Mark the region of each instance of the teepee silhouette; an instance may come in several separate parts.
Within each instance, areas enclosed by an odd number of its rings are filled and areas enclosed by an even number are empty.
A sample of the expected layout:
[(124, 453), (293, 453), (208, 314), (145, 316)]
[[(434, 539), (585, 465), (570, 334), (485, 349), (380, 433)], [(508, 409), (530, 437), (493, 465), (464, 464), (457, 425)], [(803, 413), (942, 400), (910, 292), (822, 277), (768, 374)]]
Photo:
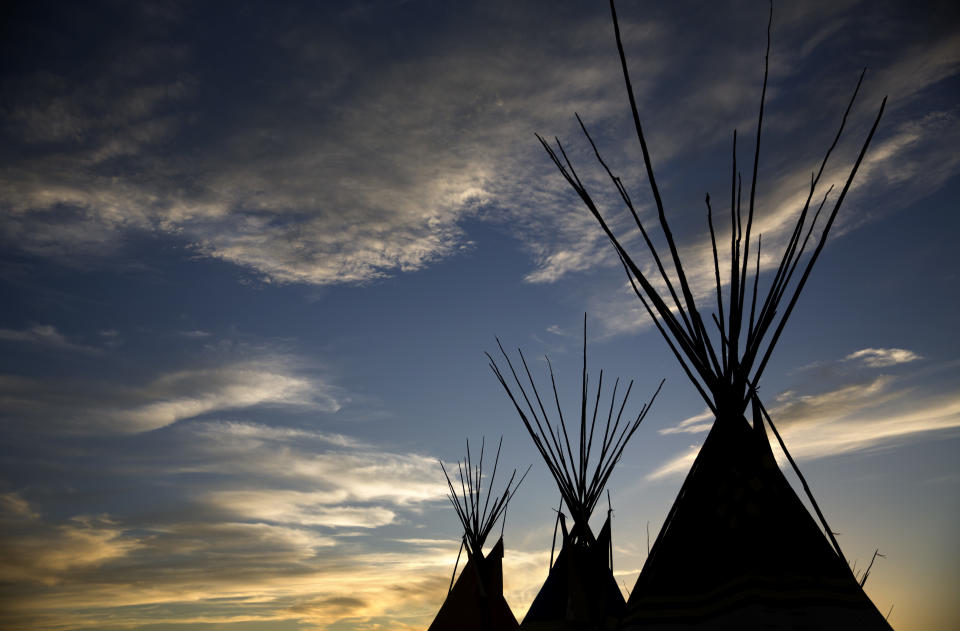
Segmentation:
[[(764, 77), (746, 217), (743, 212), (741, 178), (736, 165), (736, 135), (734, 131), (730, 203), (730, 273), (725, 296), (709, 194), (706, 201), (716, 283), (716, 311), (706, 320), (697, 305), (664, 210), (630, 80), (614, 3), (610, 2), (614, 31), (633, 121), (669, 255), (667, 265), (653, 244), (625, 187), (604, 160), (579, 116), (580, 127), (633, 219), (647, 247), (657, 272), (646, 271), (626, 249), (624, 236), (617, 236), (582, 183), (557, 139), (557, 150), (537, 135), (555, 165), (598, 222), (615, 249), (633, 289), (680, 364), (716, 419), (659, 533), (629, 599), (621, 627), (627, 629), (757, 628), (772, 629), (890, 629), (889, 625), (863, 591), (848, 564), (824, 516), (758, 395), (758, 382), (816, 262), (882, 116), (886, 98), (818, 235), (813, 235), (832, 188), (812, 213), (812, 203), (827, 161), (840, 138), (863, 79), (862, 73), (835, 137), (811, 182), (807, 197), (765, 295), (758, 302), (760, 236), (756, 240), (757, 260), (751, 283), (748, 273), (773, 12), (771, 3)], [(809, 497), (822, 531), (785, 478), (773, 457), (766, 427), (772, 431)]]
[(511, 475), (502, 494), (496, 497), (492, 494), (502, 443), (502, 437), (498, 446), (493, 469), (485, 496), (482, 500), (484, 440), (482, 441), (479, 462), (473, 466), (468, 440), (466, 458), (457, 464), (461, 493), (458, 494), (445, 467), (440, 463), (450, 491), (449, 497), (464, 531), (458, 556), (466, 549), (467, 561), (455, 583), (452, 579), (446, 600), (427, 631), (512, 631), (518, 628), (518, 623), (503, 595), (503, 582), (502, 563), (504, 547), (502, 534), (488, 554), (483, 555), (482, 547), (498, 519), (504, 518), (507, 506), (526, 474), (515, 483), (516, 469)]
[[(562, 533), (561, 549), (550, 569), (548, 577), (525, 615), (521, 628), (526, 631), (555, 630), (615, 629), (625, 609), (625, 601), (613, 574), (610, 510), (598, 536), (592, 532), (589, 522), (608, 480), (626, 445), (645, 417), (660, 388), (632, 419), (623, 415), (634, 382), (629, 383), (618, 405), (619, 378), (614, 382), (608, 406), (600, 407), (604, 373), (599, 374), (595, 397), (591, 397), (587, 364), (585, 315), (581, 401), (579, 412), (579, 436), (569, 433), (561, 408), (553, 369), (547, 357), (558, 423), (550, 420), (547, 409), (532, 377), (523, 353), (518, 350), (527, 385), (523, 384), (513, 363), (498, 340), (498, 344), (512, 379), (513, 387), (489, 353), (490, 366), (507, 394), (556, 482), (574, 523), (568, 531), (564, 514), (558, 511), (558, 520)], [(597, 417), (606, 411), (607, 419), (601, 428), (597, 423)], [(571, 448), (571, 436), (576, 443)]]

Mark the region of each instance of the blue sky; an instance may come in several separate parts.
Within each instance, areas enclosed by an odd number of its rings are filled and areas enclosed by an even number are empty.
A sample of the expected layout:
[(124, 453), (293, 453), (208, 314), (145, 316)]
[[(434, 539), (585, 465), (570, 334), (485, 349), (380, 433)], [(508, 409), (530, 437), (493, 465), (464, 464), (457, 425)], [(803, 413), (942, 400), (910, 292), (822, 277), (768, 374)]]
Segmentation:
[[(645, 559), (647, 523), (655, 537), (705, 429), (702, 403), (634, 298), (601, 231), (569, 191), (532, 134), (561, 137), (598, 200), (619, 211), (572, 118), (579, 111), (653, 227), (656, 223), (632, 131), (607, 10), (603, 3), (373, 2), (199, 5), (178, 2), (14, 3), (3, 23), (0, 95), (0, 548), (3, 627), (41, 629), (414, 629), (426, 626), (444, 598), (460, 533), (437, 461), (461, 458), (465, 440), (504, 438), (503, 463), (533, 469), (511, 505), (506, 526), (506, 597), (519, 617), (545, 578), (557, 490), (482, 356), (500, 339), (534, 357), (549, 353), (571, 406), (578, 394), (580, 323), (589, 313), (591, 371), (635, 379), (642, 399), (665, 377), (664, 389), (612, 477), (616, 577), (629, 589)], [(825, 177), (841, 183), (884, 94), (890, 99), (877, 136), (761, 385), (765, 400), (850, 559), (865, 563), (876, 547), (887, 555), (872, 571), (866, 590), (898, 630), (956, 626), (960, 507), (960, 346), (956, 334), (958, 258), (960, 19), (950, 4), (834, 1), (777, 6), (757, 201), (765, 252), (776, 252), (864, 65), (869, 69), (857, 107)], [(726, 198), (732, 129), (740, 130), (740, 164), (749, 164), (762, 76), (767, 5), (753, 2), (652, 4), (622, 1), (619, 10), (639, 103), (668, 213), (701, 300), (712, 283), (703, 194)]]

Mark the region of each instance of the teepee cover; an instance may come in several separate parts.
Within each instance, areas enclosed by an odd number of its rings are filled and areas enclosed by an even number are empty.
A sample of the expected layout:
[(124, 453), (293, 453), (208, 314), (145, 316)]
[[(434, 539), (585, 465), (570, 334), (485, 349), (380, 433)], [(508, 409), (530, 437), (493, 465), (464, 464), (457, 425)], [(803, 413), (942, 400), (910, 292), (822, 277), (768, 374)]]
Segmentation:
[(486, 556), (481, 554), (470, 557), (428, 631), (511, 631), (517, 629), (519, 625), (503, 595), (502, 559), (504, 552), (503, 541), (501, 537)]
[(849, 568), (828, 542), (777, 466), (759, 418), (754, 429), (743, 418), (719, 420), (714, 424), (685, 481), (631, 593), (626, 621), (641, 629), (674, 628), (679, 624), (718, 628), (762, 628), (766, 625), (782, 624), (791, 629), (889, 629), (887, 623), (853, 577)]
[(611, 524), (608, 516), (593, 546), (579, 546), (565, 540), (545, 582), (525, 615), (522, 629), (526, 631), (546, 631), (556, 629), (587, 628), (614, 629), (625, 611), (625, 601), (613, 575), (609, 563), (611, 539)]

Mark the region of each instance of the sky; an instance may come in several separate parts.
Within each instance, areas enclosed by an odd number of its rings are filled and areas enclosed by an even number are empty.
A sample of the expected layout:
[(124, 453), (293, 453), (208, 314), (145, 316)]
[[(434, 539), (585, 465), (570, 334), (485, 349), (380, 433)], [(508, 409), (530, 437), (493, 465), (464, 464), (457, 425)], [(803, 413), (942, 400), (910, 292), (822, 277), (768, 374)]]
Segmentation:
[[(367, 0), (323, 3), (6, 2), (0, 42), (0, 622), (5, 629), (198, 631), (423, 629), (445, 598), (461, 534), (438, 462), (462, 458), (466, 446), (503, 439), (501, 467), (532, 468), (509, 508), (505, 528), (505, 597), (520, 618), (546, 576), (558, 491), (482, 355), (497, 345), (552, 359), (566, 409), (577, 406), (582, 318), (588, 313), (590, 371), (636, 380), (632, 402), (638, 406), (667, 381), (611, 478), (615, 575), (627, 595), (710, 423), (703, 404), (630, 291), (610, 245), (545, 155), (533, 133), (559, 137), (604, 211), (626, 230), (625, 218), (575, 123), (579, 113), (653, 229), (658, 225), (630, 122), (607, 6), (602, 2)], [(863, 67), (869, 68), (844, 136), (825, 172), (827, 183), (842, 183), (885, 94), (885, 115), (823, 252), (760, 384), (764, 400), (857, 572), (880, 550), (865, 590), (896, 629), (958, 629), (960, 568), (960, 343), (957, 336), (960, 213), (960, 14), (953, 4), (834, 0), (776, 4), (757, 194), (763, 287)], [(765, 2), (655, 3), (620, 1), (619, 14), (639, 106), (667, 212), (701, 305), (712, 281), (703, 194), (723, 201), (729, 185), (732, 134), (738, 129), (740, 165), (751, 165), (769, 8)], [(627, 239), (640, 262), (651, 263), (635, 234)], [(531, 369), (545, 385), (546, 363), (536, 358)]]

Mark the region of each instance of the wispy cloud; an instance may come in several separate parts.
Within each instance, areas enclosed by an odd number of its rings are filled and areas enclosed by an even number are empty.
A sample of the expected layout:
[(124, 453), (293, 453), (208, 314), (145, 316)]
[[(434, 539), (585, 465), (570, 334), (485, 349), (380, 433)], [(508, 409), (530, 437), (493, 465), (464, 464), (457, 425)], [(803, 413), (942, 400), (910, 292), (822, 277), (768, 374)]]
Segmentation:
[(273, 356), (247, 361), (236, 361), (203, 368), (186, 368), (163, 373), (145, 383), (125, 386), (98, 381), (31, 378), (0, 374), (0, 400), (3, 404), (2, 417), (9, 423), (25, 424), (28, 419), (36, 423), (34, 429), (63, 430), (80, 433), (132, 433), (149, 431), (212, 412), (266, 406), (296, 407), (335, 413), (348, 398), (339, 389), (316, 378), (298, 373), (294, 357)]
[(659, 433), (663, 435), (667, 434), (686, 433), (699, 433), (707, 431), (713, 426), (714, 415), (708, 408), (702, 413), (688, 418), (682, 421), (675, 426), (660, 429)]
[[(960, 139), (960, 127), (955, 124), (956, 112), (934, 112), (918, 119), (886, 123), (895, 126), (873, 144), (852, 186), (853, 191), (831, 234), (832, 241), (863, 224), (909, 204), (939, 188), (960, 169), (960, 157), (946, 149)], [(775, 170), (768, 170), (758, 194), (757, 211), (753, 227), (754, 241), (761, 233), (763, 244), (758, 264), (761, 274), (775, 269), (809, 190), (809, 173), (790, 162), (775, 161)], [(691, 212), (691, 221), (699, 228), (692, 231), (682, 222), (672, 219), (675, 232), (679, 223), (683, 232), (678, 245), (687, 278), (700, 309), (707, 312), (715, 308), (716, 290), (711, 240), (700, 214)], [(602, 299), (596, 299), (594, 310), (606, 332), (611, 335), (637, 332), (653, 325), (628, 284), (618, 282), (617, 290), (607, 289)], [(621, 233), (630, 236), (627, 249), (647, 276), (661, 291), (661, 295), (668, 295), (646, 247), (628, 228)], [(819, 193), (824, 195), (831, 184), (836, 186), (825, 207), (832, 204), (849, 171), (849, 159), (835, 156), (825, 171)], [(722, 287), (727, 288), (729, 280), (729, 259), (721, 253), (719, 259)], [(729, 232), (720, 221), (717, 231), (717, 245), (729, 243)], [(670, 261), (665, 260), (667, 271), (675, 279)], [(751, 273), (757, 263), (754, 258), (750, 263)], [(891, 191), (881, 199), (879, 191)], [(647, 229), (656, 223), (645, 221)], [(668, 251), (659, 246), (661, 256)], [(766, 289), (761, 278), (761, 294)], [(807, 168), (815, 164), (813, 157)], [(758, 248), (752, 247), (754, 257)]]
[[(296, 358), (277, 354), (163, 372), (138, 385), (58, 384), (57, 392), (45, 381), (7, 375), (0, 382), (7, 421), (44, 422), (53, 430), (63, 429), (64, 417), (90, 430), (124, 434), (111, 438), (126, 445), (120, 452), (104, 447), (99, 437), (75, 437), (65, 459), (111, 454), (99, 460), (98, 474), (124, 479), (137, 499), (115, 489), (108, 504), (131, 507), (117, 512), (49, 513), (42, 508), (51, 496), (25, 489), (0, 495), (0, 518), (5, 535), (0, 575), (17, 589), (0, 597), (0, 625), (13, 629), (65, 626), (102, 629), (105, 612), (121, 628), (147, 616), (154, 622), (297, 621), (322, 625), (351, 620), (421, 628), (440, 604), (458, 541), (398, 542), (382, 533), (389, 528), (405, 528), (444, 502), (445, 487), (435, 459), (422, 454), (390, 450), (325, 428), (234, 420), (203, 420), (195, 417), (234, 410), (279, 406), (333, 413), (348, 397), (314, 375)], [(130, 430), (164, 429), (145, 435)], [(138, 509), (145, 494), (152, 499)]]
[[(96, 77), (54, 77), (42, 72), (17, 77), (17, 93), (27, 96), (10, 109), (7, 130), (12, 142), (29, 145), (32, 151), (0, 176), (0, 200), (7, 207), (0, 234), (19, 249), (56, 258), (88, 257), (118, 251), (127, 235), (143, 229), (188, 242), (198, 253), (235, 263), (270, 281), (317, 284), (358, 283), (400, 272), (418, 270), (472, 246), (463, 221), (473, 218), (508, 224), (534, 260), (527, 282), (545, 283), (616, 261), (600, 232), (567, 191), (530, 135), (536, 130), (570, 139), (577, 134), (571, 112), (583, 115), (614, 165), (620, 165), (631, 190), (644, 190), (635, 170), (639, 157), (631, 142), (606, 14), (590, 12), (567, 22), (551, 14), (490, 6), (481, 15), (496, 24), (482, 46), (445, 42), (443, 55), (412, 59), (399, 56), (373, 64), (371, 52), (344, 38), (321, 11), (324, 44), (302, 23), (290, 23), (272, 44), (288, 52), (283, 69), (255, 99), (231, 104), (231, 118), (202, 98), (218, 69), (196, 64), (195, 42), (151, 45), (164, 53), (131, 55), (129, 64), (110, 60)], [(755, 52), (745, 44), (711, 42), (710, 55), (671, 55), (673, 49), (702, 50), (701, 35), (678, 27), (658, 14), (637, 22), (622, 19), (656, 164), (673, 168), (678, 159), (726, 144), (731, 127), (749, 127), (760, 70)], [(861, 180), (897, 185), (898, 195), (928, 193), (956, 171), (949, 112), (927, 112), (898, 123), (897, 133), (879, 142), (863, 168)], [(895, 61), (885, 57), (876, 82), (899, 97), (898, 108), (916, 104), (915, 96), (957, 72), (956, 48), (952, 38), (911, 43)], [(785, 77), (810, 87), (802, 93), (822, 100), (794, 105), (771, 101), (771, 134), (800, 134), (794, 107), (809, 107), (819, 125), (822, 101), (842, 111), (842, 97), (823, 88), (824, 76), (791, 76), (805, 59), (776, 57), (773, 82)], [(815, 56), (835, 42), (823, 28), (810, 32), (828, 14), (849, 29), (841, 9), (822, 5), (814, 11), (789, 12), (777, 26), (788, 43), (802, 34), (801, 55)], [(804, 187), (812, 140), (805, 131), (789, 160), (775, 156), (760, 193)], [(586, 147), (575, 142), (569, 147), (585, 181), (603, 202), (616, 202)], [(783, 238), (780, 206), (761, 200), (759, 222), (770, 245)], [(703, 251), (703, 231), (677, 233), (685, 250)], [(187, 136), (205, 145), (187, 156), (172, 150)], [(690, 184), (686, 177), (662, 182), (667, 193)], [(636, 197), (644, 218), (653, 218), (645, 192)], [(516, 34), (528, 21), (541, 27), (545, 18), (552, 26)], [(713, 270), (692, 273), (708, 287)]]
[[(930, 433), (960, 427), (960, 395), (920, 396), (915, 388), (904, 385), (902, 381), (885, 374), (871, 379), (814, 394), (800, 394), (788, 390), (776, 398), (777, 404), (770, 407), (770, 413), (793, 456), (799, 460), (810, 460), (880, 447), (891, 447), (917, 440)], [(699, 450), (699, 446), (693, 446), (687, 451), (670, 459), (646, 476), (652, 480), (687, 472)], [(678, 433), (684, 430), (682, 424), (660, 433)]]
[(791, 451), (798, 457), (810, 459), (862, 450), (879, 446), (891, 446), (919, 438), (920, 434), (960, 427), (960, 397), (946, 397), (940, 399), (928, 400), (908, 411), (879, 415), (869, 419), (853, 418), (840, 422), (800, 423), (786, 431)]
[(895, 379), (887, 375), (882, 375), (872, 379), (842, 386), (831, 390), (814, 394), (800, 394), (793, 391), (786, 391), (776, 397), (777, 418), (786, 423), (799, 423), (827, 418), (837, 419), (846, 417), (868, 406), (877, 406), (890, 403), (892, 399), (904, 396), (904, 392), (890, 389)]
[(848, 361), (859, 361), (867, 366), (875, 368), (888, 367), (900, 364), (912, 362), (921, 359), (921, 356), (910, 350), (894, 348), (866, 348), (851, 353), (844, 358)]
[(230, 421), (209, 421), (193, 425), (189, 431), (211, 443), (215, 443), (221, 449), (233, 446), (240, 449), (261, 444), (265, 441), (301, 441), (305, 444), (321, 443), (335, 446), (359, 448), (369, 447), (369, 445), (349, 436), (342, 434), (330, 433), (307, 429), (266, 425), (248, 422)]
[(201, 339), (209, 337), (211, 334), (210, 332), (201, 330), (188, 330), (184, 331), (180, 331), (179, 334), (180, 336), (191, 339)]
[[(847, 132), (847, 141), (834, 154), (819, 189), (822, 195), (832, 183), (836, 185), (830, 206), (850, 169), (857, 143), (865, 136), (864, 126), (879, 104), (879, 94), (897, 95), (861, 168), (831, 239), (916, 201), (944, 185), (960, 168), (960, 160), (950, 148), (958, 142), (957, 110), (943, 108), (939, 101), (921, 102), (919, 95), (958, 71), (957, 53), (945, 54), (946, 39), (916, 44), (904, 53), (911, 61), (905, 64), (894, 60), (867, 79), (872, 88), (862, 98)], [(761, 272), (773, 270), (807, 194), (810, 170), (815, 168), (843, 109), (843, 97), (850, 92), (833, 75), (827, 79), (832, 93), (824, 93), (824, 77), (792, 76), (793, 84), (811, 83), (805, 95), (789, 105), (775, 95), (768, 103), (768, 144), (760, 174), (754, 235), (763, 234), (763, 251), (759, 263)], [(729, 167), (729, 154), (716, 152), (719, 145), (729, 145), (729, 127), (719, 124), (727, 110), (710, 110), (723, 134), (713, 130), (684, 139), (691, 118), (690, 111), (673, 109), (664, 113), (654, 100), (642, 113), (650, 136), (665, 128), (678, 133), (659, 142), (650, 141), (656, 173), (671, 173), (671, 179), (660, 178), (661, 190), (691, 285), (701, 308), (709, 309), (715, 299), (711, 246), (703, 215), (702, 192), (696, 200), (687, 191), (691, 186), (714, 193), (714, 209), (722, 216), (727, 207), (716, 197), (724, 188), (716, 187)], [(608, 199), (612, 184), (589, 178), (596, 169), (592, 156), (574, 153), (569, 146), (582, 142), (575, 138), (567, 143), (571, 158), (607, 218), (620, 228), (636, 261), (654, 281), (658, 276), (645, 246), (640, 240), (619, 201)], [(548, 240), (550, 255), (533, 278), (555, 280), (570, 272), (606, 264), (620, 272), (611, 247), (602, 241), (572, 241), (568, 248), (556, 238)], [(593, 307), (608, 335), (638, 332), (652, 325), (626, 284), (617, 290), (607, 285)], [(756, 58), (735, 56), (734, 51), (723, 51), (725, 73), (697, 80), (695, 99), (716, 99), (711, 88), (718, 87), (725, 77), (754, 76)], [(641, 218), (657, 240), (656, 218), (649, 201), (645, 181), (628, 187), (639, 209)], [(624, 177), (636, 170), (638, 155), (626, 162), (616, 159), (623, 149), (613, 142), (598, 143)], [(713, 173), (683, 173), (682, 159), (692, 157), (699, 165), (704, 153), (720, 158)], [(780, 80), (777, 75), (795, 73), (806, 61), (787, 54), (792, 61), (774, 69), (773, 85)], [(718, 222), (718, 244), (728, 243), (725, 221)], [(741, 116), (754, 110), (755, 103), (737, 103)], [(593, 246), (608, 250), (609, 256), (583, 254)], [(721, 251), (721, 281), (726, 285), (725, 262)], [(788, 39), (802, 21), (785, 27)], [(751, 126), (748, 115), (745, 125), (732, 121), (743, 132)], [(910, 65), (924, 70), (908, 78)], [(595, 225), (583, 234), (594, 236), (600, 232)], [(777, 147), (790, 145), (790, 153), (777, 153)], [(693, 212), (688, 208), (697, 202), (702, 212)], [(745, 85), (739, 91), (749, 94), (753, 85)], [(579, 208), (577, 198), (565, 202)], [(920, 107), (906, 116), (904, 109)], [(566, 265), (589, 260), (589, 264)]]
[[(236, 421), (197, 421), (178, 425), (151, 439), (146, 456), (134, 448), (103, 462), (102, 472), (142, 481), (157, 491), (158, 506), (116, 514), (49, 515), (38, 502), (48, 496), (27, 491), (0, 493), (0, 524), (4, 531), (0, 576), (16, 587), (0, 596), (0, 623), (6, 628), (104, 628), (104, 615), (119, 629), (149, 618), (154, 623), (296, 622), (320, 626), (424, 628), (441, 604), (457, 554), (456, 520), (445, 504), (445, 487), (435, 459), (413, 453), (393, 452), (344, 435), (316, 429)], [(519, 615), (544, 578), (548, 548), (529, 551), (509, 549), (505, 560), (506, 593)], [(452, 536), (448, 539), (391, 536), (402, 522), (421, 523), (439, 510), (448, 515)], [(177, 496), (168, 498), (169, 489), (181, 488), (186, 475), (194, 481)], [(147, 438), (128, 437), (131, 446)]]
[(117, 410), (111, 415), (117, 427), (127, 424), (134, 431), (145, 431), (168, 425), (182, 419), (191, 418), (213, 411), (245, 408), (262, 405), (279, 405), (317, 408), (330, 412), (338, 411), (340, 404), (335, 398), (315, 388), (316, 384), (310, 379), (292, 374), (282, 363), (271, 364), (257, 361), (224, 366), (208, 369), (191, 369), (165, 374), (149, 383), (140, 391), (145, 398), (154, 400), (127, 410)]
[(332, 500), (339, 499), (337, 493), (288, 491), (290, 490), (220, 491), (211, 494), (206, 500), (210, 505), (248, 519), (266, 522), (319, 526), (334, 528), (375, 528), (392, 523), (397, 515), (393, 511), (379, 506), (366, 507), (350, 506), (330, 506)]
[(189, 449), (175, 467), (182, 472), (215, 472), (244, 479), (260, 479), (258, 485), (241, 489), (217, 488), (204, 495), (201, 501), (243, 519), (337, 527), (375, 527), (392, 523), (397, 513), (393, 507), (411, 508), (426, 502), (435, 502), (444, 498), (446, 491), (434, 459), (411, 453), (392, 453), (366, 446), (322, 436), (319, 440), (327, 443), (326, 448), (308, 447), (317, 443), (317, 436), (292, 438), (296, 433), (266, 443), (261, 439), (232, 440), (218, 432), (210, 433), (203, 423), (197, 430), (190, 428), (189, 433), (207, 438), (204, 443)]
[(136, 515), (76, 516), (63, 521), (42, 511), (15, 492), (0, 495), (0, 515), (5, 534), (0, 574), (17, 585), (16, 593), (0, 597), (4, 628), (56, 627), (102, 628), (102, 614), (110, 609), (112, 622), (121, 626), (140, 620), (148, 608), (152, 622), (209, 622), (296, 620), (325, 626), (346, 619), (374, 624), (378, 618), (398, 616), (413, 628), (422, 628), (440, 605), (457, 551), (457, 540), (394, 540), (379, 533), (401, 517), (422, 514), (410, 509), (443, 503), (445, 488), (434, 459), (412, 454), (392, 453), (341, 435), (303, 429), (234, 422), (200, 422), (182, 426), (171, 434), (170, 452), (158, 459), (131, 458), (106, 465), (125, 469), (125, 477), (144, 476), (154, 481), (175, 480), (188, 471), (217, 473), (196, 482), (182, 500), (193, 507)]
[[(457, 555), (457, 540), (407, 543), (400, 551), (364, 550), (362, 546), (330, 548), (330, 540), (307, 529), (244, 523), (200, 524), (187, 522), (139, 534), (122, 532), (111, 553), (67, 571), (39, 573), (37, 565), (15, 567), (32, 573), (19, 576), (17, 600), (6, 594), (0, 598), (5, 606), (0, 618), (10, 630), (43, 627), (105, 628), (102, 615), (110, 611), (110, 629), (136, 624), (148, 610), (152, 623), (208, 623), (294, 621), (323, 628), (335, 624), (349, 628), (368, 628), (387, 623), (391, 629), (424, 629), (441, 605)], [(546, 577), (549, 548), (528, 551), (508, 550), (504, 560), (505, 595), (519, 618)], [(44, 521), (34, 521), (36, 544), (63, 542)], [(24, 589), (24, 585), (48, 577), (55, 589)]]
[(12, 329), (0, 329), (0, 341), (16, 342), (34, 344), (54, 349), (87, 353), (98, 353), (101, 349), (71, 342), (52, 325), (33, 325), (25, 329), (18, 330)]
[[(513, 41), (509, 50), (495, 44), (477, 48), (451, 43), (439, 57), (382, 60), (339, 78), (329, 74), (329, 69), (360, 65), (370, 53), (326, 26), (331, 43), (319, 47), (316, 32), (299, 38), (300, 24), (292, 24), (279, 43), (292, 51), (283, 69), (286, 77), (251, 101), (230, 104), (239, 124), (231, 128), (217, 106), (210, 111), (200, 99), (211, 68), (198, 68), (185, 81), (140, 85), (108, 63), (94, 82), (101, 89), (89, 91), (89, 80), (62, 77), (53, 83), (35, 75), (21, 77), (21, 93), (35, 95), (14, 110), (16, 124), (7, 127), (20, 144), (75, 140), (53, 153), (34, 147), (34, 158), (21, 160), (0, 181), (0, 199), (8, 208), (0, 235), (31, 253), (67, 259), (116, 251), (130, 231), (148, 230), (189, 242), (199, 253), (238, 264), (271, 281), (323, 284), (364, 282), (400, 271), (415, 271), (471, 245), (459, 224), (494, 202), (494, 181), (524, 162), (522, 156), (510, 156), (517, 132), (528, 138), (536, 117), (574, 102), (594, 101), (576, 96), (601, 81), (593, 70), (597, 59), (581, 54), (589, 39), (576, 51), (559, 49), (546, 52), (512, 39), (510, 23), (489, 33)], [(175, 140), (192, 133), (193, 120), (207, 120), (204, 136), (213, 144), (189, 157), (168, 153)], [(543, 68), (551, 68), (547, 91), (533, 90), (523, 76), (543, 78)], [(189, 48), (184, 54), (172, 57), (168, 73), (180, 72), (191, 57)], [(563, 56), (564, 65), (545, 63), (553, 53)], [(173, 101), (179, 106), (171, 116), (163, 104)], [(576, 89), (568, 83), (569, 72), (577, 77)], [(118, 158), (143, 168), (125, 168)], [(511, 192), (522, 179), (512, 177)]]
[(24, 580), (35, 581), (48, 585), (59, 584), (61, 576), (79, 569), (94, 568), (110, 560), (123, 557), (137, 545), (135, 539), (123, 537), (123, 529), (106, 517), (75, 517), (64, 523), (54, 525), (47, 522), (17, 493), (0, 494), (0, 520), (5, 534), (0, 545), (0, 579), (9, 584)]

